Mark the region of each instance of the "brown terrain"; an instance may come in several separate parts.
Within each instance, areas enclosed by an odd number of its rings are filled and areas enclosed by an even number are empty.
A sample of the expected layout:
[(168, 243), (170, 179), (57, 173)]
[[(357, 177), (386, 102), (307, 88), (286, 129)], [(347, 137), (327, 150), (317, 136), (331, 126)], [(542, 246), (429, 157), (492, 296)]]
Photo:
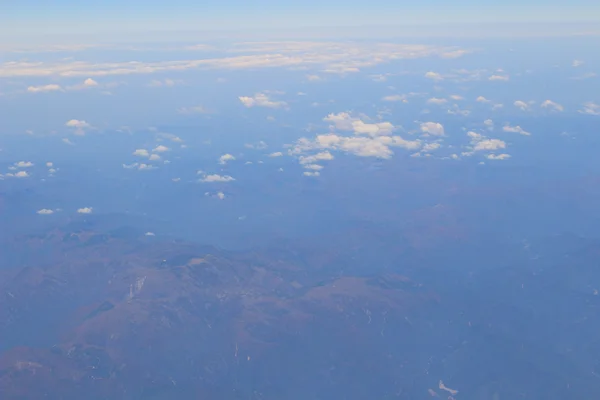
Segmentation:
[[(2, 274), (0, 305), (0, 337), (5, 338), (0, 359), (0, 390), (9, 398), (151, 398), (156, 393), (184, 390), (183, 398), (214, 394), (223, 390), (231, 397), (253, 375), (273, 376), (273, 368), (293, 374), (302, 370), (291, 357), (317, 356), (307, 365), (325, 369), (317, 375), (331, 374), (327, 369), (339, 362), (328, 359), (339, 357), (362, 343), (386, 339), (386, 321), (404, 320), (415, 308), (422, 309), (439, 301), (433, 293), (408, 277), (391, 273), (378, 276), (333, 276), (318, 271), (327, 269), (330, 258), (311, 257), (312, 272), (285, 259), (272, 258), (262, 253), (226, 253), (216, 249), (175, 242), (162, 243), (152, 239), (121, 239), (91, 232), (68, 233), (56, 230), (45, 235), (29, 237), (14, 247), (28, 255), (21, 268), (5, 269)], [(266, 385), (276, 391), (286, 390), (275, 383)], [(365, 351), (383, 351), (380, 345), (370, 346)], [(374, 357), (389, 362), (389, 355)]]

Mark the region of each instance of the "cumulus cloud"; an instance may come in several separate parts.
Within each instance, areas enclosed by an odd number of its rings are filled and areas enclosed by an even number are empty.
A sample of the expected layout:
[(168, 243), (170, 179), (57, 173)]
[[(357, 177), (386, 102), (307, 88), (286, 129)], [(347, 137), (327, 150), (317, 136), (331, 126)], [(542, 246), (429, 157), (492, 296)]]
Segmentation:
[(152, 80), (148, 85), (148, 86), (153, 87), (172, 87), (183, 83), (183, 81), (179, 80), (167, 79), (163, 79), (165, 80)]
[(428, 143), (423, 146), (421, 150), (424, 152), (430, 152), (438, 149), (441, 147), (440, 143), (435, 142), (433, 143)]
[(305, 164), (302, 166), (306, 169), (317, 171), (319, 171), (323, 169), (324, 167), (320, 165), (316, 164)]
[(18, 178), (26, 178), (30, 176), (28, 172), (26, 171), (19, 171), (13, 174), (5, 174), (8, 176), (12, 176)]
[(337, 114), (330, 114), (323, 120), (331, 123), (330, 128), (347, 131), (352, 131), (356, 134), (364, 134), (372, 136), (386, 135), (390, 135), (396, 127), (389, 122), (383, 122), (369, 123), (365, 122), (359, 118), (351, 116), (348, 112), (341, 112)]
[(281, 152), (274, 152), (270, 154), (269, 153), (269, 157), (279, 157), (283, 156), (283, 153)]
[(526, 111), (530, 109), (529, 104), (523, 101), (519, 100), (518, 100), (513, 103), (513, 105), (516, 107), (522, 110), (522, 111)]
[(517, 125), (518, 126), (513, 126), (507, 125), (503, 127), (503, 131), (505, 132), (518, 133), (522, 135), (528, 136), (532, 134), (531, 133), (524, 130), (524, 129)]
[[(347, 137), (334, 134), (327, 134), (323, 135), (319, 135), (313, 140), (309, 140), (305, 138), (298, 140), (292, 153), (300, 153), (311, 150), (320, 149), (337, 150), (364, 157), (389, 158), (394, 154), (390, 147), (401, 147), (412, 150), (417, 149), (421, 146), (421, 141), (408, 141), (399, 136), (385, 136), (367, 137), (363, 136)], [(299, 162), (309, 164), (314, 160), (301, 158)]]
[(313, 177), (317, 177), (320, 176), (320, 172), (318, 171), (306, 171), (302, 174), (305, 176)]
[(431, 79), (437, 81), (442, 80), (444, 79), (442, 75), (438, 73), (430, 71), (426, 73), (424, 75), (426, 78)]
[(132, 153), (134, 156), (145, 157), (149, 157), (150, 153), (145, 149), (137, 149)]
[(221, 200), (225, 199), (226, 196), (225, 195), (223, 192), (217, 192), (216, 197)]
[(268, 147), (267, 143), (263, 141), (260, 141), (256, 143), (245, 144), (244, 147), (251, 149), (263, 150), (267, 148)]
[(589, 115), (593, 115), (597, 116), (600, 115), (600, 105), (593, 102), (588, 102), (583, 104), (583, 109), (578, 112), (584, 114)]
[(37, 211), (37, 214), (44, 215), (49, 215), (54, 213), (54, 210), (50, 209), (41, 209)]
[(74, 129), (74, 133), (78, 135), (84, 135), (86, 129), (91, 128), (90, 124), (83, 120), (71, 119), (65, 123), (65, 126), (69, 127)]
[(483, 135), (472, 131), (468, 131), (470, 132), (467, 132), (467, 136), (468, 136), (472, 139), (471, 141), (472, 143), (476, 143), (478, 141), (483, 139), (484, 137)]
[(35, 86), (29, 86), (27, 89), (28, 92), (33, 93), (47, 92), (56, 91), (61, 91), (63, 90), (61, 86), (57, 84), (47, 84), (49, 85)]
[(484, 103), (488, 103), (492, 101), (487, 99), (483, 96), (478, 96), (476, 99), (477, 102)]
[(323, 151), (325, 152), (320, 152), (314, 155), (304, 156), (300, 156), (299, 159), (300, 164), (310, 164), (314, 163), (318, 161), (326, 161), (333, 160), (334, 156), (328, 151)]
[(159, 145), (152, 150), (154, 152), (162, 153), (163, 152), (167, 152), (171, 150), (167, 147), (163, 145)]
[(509, 79), (509, 77), (505, 75), (491, 75), (488, 79), (488, 80), (493, 81), (508, 81)]
[(406, 103), (408, 102), (407, 97), (406, 95), (387, 95), (389, 96), (385, 96), (381, 99), (384, 101), (391, 102), (396, 102), (400, 101)]
[(447, 99), (441, 98), (431, 98), (427, 100), (427, 104), (432, 104), (441, 105), (447, 103)]
[(223, 154), (219, 159), (219, 164), (225, 165), (228, 161), (232, 161), (237, 159), (232, 155), (230, 154)]
[(157, 154), (151, 154), (148, 159), (150, 160), (148, 161), (157, 161), (161, 160), (161, 157)]
[(578, 67), (584, 64), (584, 61), (579, 60), (575, 59), (577, 60), (573, 60), (572, 65), (572, 67)]
[(16, 162), (14, 165), (19, 168), (27, 168), (35, 166), (33, 165), (35, 164), (30, 161), (18, 161), (20, 162)]
[(464, 100), (464, 97), (459, 95), (452, 95), (449, 97), (453, 100), (457, 101)]
[(82, 214), (91, 214), (93, 212), (93, 208), (91, 207), (85, 207), (83, 208), (79, 208), (77, 211), (77, 213)]
[(93, 87), (98, 86), (98, 82), (91, 78), (87, 78), (83, 83), (84, 86), (89, 87)]
[(423, 133), (429, 134), (435, 136), (444, 136), (445, 133), (443, 125), (439, 123), (431, 122), (425, 122), (420, 124), (420, 128)]
[(480, 141), (474, 146), (473, 150), (476, 151), (493, 151), (506, 148), (506, 144), (504, 141), (497, 139), (486, 139)]
[(234, 181), (236, 180), (232, 177), (228, 175), (210, 174), (212, 175), (205, 175), (201, 180), (201, 182), (229, 182)]
[(545, 100), (541, 105), (542, 108), (548, 108), (552, 110), (561, 112), (564, 111), (564, 107), (561, 105), (557, 103), (550, 100)]
[(484, 124), (489, 130), (493, 130), (494, 126), (494, 124), (493, 120), (489, 119), (485, 119), (487, 120), (484, 120)]
[(256, 93), (253, 97), (243, 96), (238, 97), (242, 104), (248, 108), (255, 107), (280, 108), (287, 107), (287, 103), (283, 101), (277, 101), (271, 100), (267, 94), (263, 93)]
[(142, 171), (145, 170), (153, 170), (157, 168), (157, 167), (154, 166), (149, 164), (141, 163), (138, 166), (138, 170)]
[(489, 154), (485, 157), (490, 160), (505, 160), (510, 158), (511, 156), (508, 154), (504, 153), (502, 154), (497, 154), (499, 155), (493, 154)]

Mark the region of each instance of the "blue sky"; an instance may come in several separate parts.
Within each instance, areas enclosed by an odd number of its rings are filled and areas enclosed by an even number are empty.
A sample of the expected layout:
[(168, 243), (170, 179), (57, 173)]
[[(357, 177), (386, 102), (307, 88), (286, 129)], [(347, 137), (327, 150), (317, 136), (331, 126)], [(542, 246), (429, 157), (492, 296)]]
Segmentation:
[(92, 3), (72, 0), (44, 1), (36, 0), (26, 0), (3, 5), (0, 17), (0, 34), (22, 35), (127, 32), (157, 31), (164, 30), (220, 30), (349, 26), (374, 25), (409, 25), (422, 24), (435, 25), (451, 23), (470, 24), (513, 22), (553, 22), (600, 21), (600, 6), (597, 2), (586, 0), (575, 0), (567, 2), (563, 0), (497, 1), (462, 0), (450, 2), (444, 0), (408, 1), (402, 0), (354, 1), (325, 1), (309, 0), (300, 2), (263, 0), (249, 2), (238, 0), (197, 2), (186, 0), (168, 1), (148, 1), (136, 0), (120, 1), (112, 0)]

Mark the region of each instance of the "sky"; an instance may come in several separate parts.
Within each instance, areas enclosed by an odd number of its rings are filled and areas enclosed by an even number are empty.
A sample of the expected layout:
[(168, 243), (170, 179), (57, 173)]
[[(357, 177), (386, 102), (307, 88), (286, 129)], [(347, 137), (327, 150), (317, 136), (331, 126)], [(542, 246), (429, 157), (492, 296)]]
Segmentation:
[[(96, 34), (153, 32), (158, 31), (196, 31), (215, 30), (222, 31), (278, 29), (289, 29), (368, 26), (373, 28), (387, 26), (397, 29), (419, 25), (429, 26), (432, 30), (440, 25), (465, 24), (469, 25), (518, 23), (522, 24), (541, 23), (600, 23), (600, 5), (593, 1), (583, 0), (566, 1), (562, 0), (538, 1), (485, 1), (463, 0), (450, 2), (442, 0), (411, 1), (381, 0), (368, 2), (356, 1), (319, 1), (313, 0), (298, 2), (263, 0), (250, 2), (235, 0), (198, 2), (183, 0), (165, 2), (134, 0), (122, 1), (82, 2), (70, 0), (47, 1), (28, 0), (16, 2), (5, 2), (0, 17), (0, 32), (6, 39), (18, 37), (38, 37), (56, 34)], [(458, 30), (455, 26), (446, 33)]]
[[(512, 400), (527, 386), (530, 398), (568, 398), (571, 383), (582, 393), (598, 387), (598, 364), (590, 346), (597, 342), (597, 254), (600, 218), (600, 52), (599, 5), (589, 2), (527, 1), (323, 2), (310, 0), (302, 2), (212, 2), (11, 2), (0, 9), (0, 245), (36, 241), (30, 234), (88, 229), (159, 243), (173, 243), (175, 239), (232, 250), (271, 249), (276, 260), (289, 253), (303, 265), (322, 264), (328, 277), (421, 270), (448, 301), (435, 313), (419, 308), (424, 343), (412, 328), (413, 315), (398, 320), (422, 344), (414, 349), (416, 364), (389, 355), (376, 322), (387, 323), (387, 310), (371, 314), (354, 310), (373, 338), (363, 350), (383, 356), (393, 366), (386, 393), (399, 393), (394, 379), (402, 375), (412, 390), (405, 398), (436, 397), (439, 379), (460, 389), (462, 398), (495, 398), (477, 390), (503, 376)], [(494, 338), (503, 338), (518, 357), (501, 365), (505, 350)], [(19, 301), (27, 290), (7, 291), (3, 301)], [(475, 345), (457, 361), (455, 350), (465, 343)], [(16, 250), (15, 259), (29, 267), (30, 259)], [(428, 374), (435, 348), (438, 372)], [(533, 304), (545, 322), (530, 317)], [(393, 332), (385, 340), (404, 345)], [(409, 369), (423, 382), (398, 372)], [(257, 281), (268, 281), (257, 266)], [(544, 374), (530, 368), (533, 359)], [(474, 313), (463, 316), (464, 304)], [(489, 354), (479, 360), (468, 354)], [(528, 342), (520, 341), (526, 329)]]

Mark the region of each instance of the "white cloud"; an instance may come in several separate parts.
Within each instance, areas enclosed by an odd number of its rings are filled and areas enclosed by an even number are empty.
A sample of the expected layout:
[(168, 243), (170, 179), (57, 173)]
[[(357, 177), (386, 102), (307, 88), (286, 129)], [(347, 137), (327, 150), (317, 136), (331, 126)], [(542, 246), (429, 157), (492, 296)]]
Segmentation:
[(557, 103), (550, 100), (545, 100), (541, 105), (542, 108), (549, 108), (555, 111), (559, 111), (560, 112), (564, 111), (564, 107), (561, 105)]
[(490, 160), (505, 160), (511, 157), (509, 154), (504, 153), (502, 154), (497, 154), (499, 155), (493, 154), (489, 154), (485, 157)]
[(324, 167), (320, 165), (316, 164), (305, 164), (302, 166), (306, 169), (318, 171), (323, 169)]
[[(17, 178), (24, 178), (29, 177), (29, 173), (26, 171), (19, 171), (11, 175)], [(9, 175), (8, 173), (7, 176)]]
[[(431, 45), (378, 43), (340, 42), (333, 43), (325, 41), (303, 42), (276, 41), (258, 42), (247, 41), (233, 45), (226, 57), (183, 60), (149, 61), (137, 61), (125, 60), (121, 62), (108, 62), (104, 63), (73, 60), (64, 60), (57, 62), (24, 61), (0, 63), (0, 77), (9, 78), (32, 76), (92, 77), (116, 75), (146, 74), (176, 72), (199, 68), (224, 69), (248, 69), (281, 67), (294, 68), (311, 67), (334, 73), (360, 71), (360, 68), (373, 66), (400, 59), (412, 59), (436, 56), (442, 57), (457, 56), (464, 54), (461, 50)], [(231, 56), (232, 52), (245, 54)]]
[(223, 192), (217, 192), (216, 197), (220, 199), (221, 200), (225, 199), (226, 196), (225, 195)]
[(449, 97), (453, 100), (457, 101), (464, 100), (464, 97), (459, 95), (452, 95)]
[(269, 153), (269, 157), (279, 157), (283, 156), (283, 153), (281, 152), (274, 152), (270, 154)]
[(50, 209), (41, 209), (37, 211), (37, 214), (44, 215), (49, 215), (54, 213), (54, 211)]
[(424, 75), (426, 78), (431, 79), (437, 81), (442, 80), (444, 79), (442, 75), (438, 73), (430, 71)]
[(300, 156), (299, 159), (300, 164), (310, 164), (314, 163), (318, 161), (326, 161), (333, 160), (334, 156), (328, 151), (323, 151), (325, 152), (321, 152), (314, 155), (306, 156)]
[(53, 167), (53, 163), (51, 162), (47, 162), (46, 165), (46, 167), (50, 168)]
[(91, 214), (93, 212), (93, 208), (91, 207), (85, 207), (83, 208), (79, 208), (77, 211), (77, 213), (84, 214)]
[(205, 175), (201, 180), (201, 182), (228, 182), (235, 181), (235, 179), (228, 175), (224, 175), (212, 174), (210, 175)]
[(319, 81), (323, 79), (320, 76), (316, 75), (312, 74), (314, 75), (307, 75), (306, 78), (309, 81)]
[(389, 95), (382, 98), (383, 101), (392, 102), (403, 101), (401, 102), (407, 103), (408, 101), (406, 97), (406, 95)]
[(572, 65), (572, 67), (578, 67), (584, 64), (584, 61), (578, 60), (573, 60)]
[(531, 133), (524, 130), (524, 129), (517, 125), (518, 126), (513, 126), (507, 125), (503, 127), (503, 131), (505, 132), (518, 133), (522, 135), (528, 136), (532, 134)]
[(91, 125), (85, 121), (82, 120), (72, 119), (65, 123), (65, 126), (69, 127), (74, 129), (74, 133), (78, 135), (84, 135), (86, 129), (91, 128)]
[(497, 139), (486, 139), (480, 141), (474, 146), (473, 150), (476, 151), (492, 151), (506, 148), (506, 144), (504, 141)]
[(237, 159), (232, 155), (230, 154), (223, 154), (219, 159), (219, 164), (225, 165), (228, 161), (232, 161)]
[(142, 157), (149, 157), (150, 153), (145, 149), (136, 149), (132, 154), (132, 155)]
[[(299, 139), (292, 153), (297, 153), (317, 149), (325, 149), (338, 150), (364, 157), (390, 158), (394, 154), (390, 147), (402, 147), (408, 149), (418, 149), (421, 145), (421, 141), (407, 141), (399, 136), (353, 137), (347, 137), (334, 134), (327, 134), (325, 135), (319, 135), (312, 141), (305, 138)], [(312, 163), (315, 160), (308, 158), (300, 158), (300, 162), (304, 164)]]
[(330, 114), (322, 120), (332, 123), (331, 128), (347, 131), (352, 131), (356, 134), (366, 134), (371, 136), (388, 135), (392, 133), (395, 128), (395, 126), (389, 122), (367, 123), (358, 118), (352, 116), (346, 112), (341, 112), (337, 114)]
[(583, 109), (578, 112), (584, 114), (589, 115), (593, 115), (597, 116), (600, 115), (600, 105), (593, 102), (588, 102), (583, 104)]
[(157, 154), (151, 154), (149, 157), (149, 161), (157, 161), (161, 160), (161, 157)]
[(287, 103), (283, 101), (274, 101), (269, 98), (267, 94), (263, 93), (257, 93), (253, 96), (255, 97), (241, 96), (237, 98), (242, 102), (242, 104), (248, 108), (253, 107), (257, 107), (278, 108), (287, 107)]
[(18, 161), (20, 162), (16, 162), (14, 165), (19, 168), (27, 168), (35, 166), (33, 165), (35, 164), (30, 161)]
[(317, 177), (320, 176), (320, 172), (318, 171), (306, 171), (302, 174), (305, 176), (313, 177)]
[(447, 103), (447, 99), (441, 98), (431, 98), (427, 100), (428, 105), (429, 104), (434, 104), (439, 105)]
[(133, 169), (138, 167), (140, 165), (137, 163), (134, 163), (130, 164), (122, 164), (123, 168), (128, 169)]
[(428, 143), (423, 146), (421, 150), (424, 152), (430, 152), (438, 149), (441, 147), (440, 143), (435, 142), (433, 143)]
[(523, 101), (519, 100), (518, 100), (513, 103), (513, 105), (516, 107), (522, 110), (523, 111), (527, 111), (530, 109), (529, 104)]
[(439, 123), (431, 122), (425, 122), (420, 124), (420, 128), (423, 133), (425, 133), (436, 136), (444, 136), (445, 133), (443, 125)]
[(28, 92), (33, 93), (45, 92), (56, 91), (62, 91), (62, 87), (60, 85), (56, 84), (47, 84), (49, 85), (37, 86), (29, 86), (27, 89)]
[(159, 145), (151, 151), (160, 153), (169, 151), (171, 150), (167, 147), (163, 145)]
[(509, 79), (509, 77), (505, 75), (493, 75), (489, 77), (488, 80), (493, 81), (508, 81)]
[(141, 163), (140, 163), (138, 167), (138, 170), (142, 171), (143, 170), (153, 170), (157, 168), (157, 167), (154, 166), (149, 164)]
[(476, 142), (483, 139), (484, 137), (483, 135), (472, 131), (468, 131), (470, 132), (467, 132), (467, 136), (468, 136), (472, 139), (472, 143)]
[(478, 96), (476, 100), (478, 102), (483, 103), (487, 103), (492, 101), (487, 99), (483, 96)]
[(67, 138), (63, 138), (62, 141), (64, 143), (68, 145), (75, 145), (71, 140)]
[(254, 144), (245, 144), (244, 146), (247, 148), (252, 149), (263, 150), (267, 148), (268, 147), (267, 143), (263, 141), (260, 141)]
[(155, 236), (155, 233), (151, 232), (147, 232), (146, 231), (145, 236)]
[(87, 78), (83, 83), (84, 86), (89, 87), (93, 87), (98, 86), (98, 82), (91, 78)]
[(162, 80), (152, 80), (148, 85), (148, 86), (153, 87), (171, 87), (184, 83), (180, 80), (166, 79)]
[(504, 105), (500, 103), (499, 103), (492, 105), (492, 111), (494, 111), (500, 109), (504, 107)]

